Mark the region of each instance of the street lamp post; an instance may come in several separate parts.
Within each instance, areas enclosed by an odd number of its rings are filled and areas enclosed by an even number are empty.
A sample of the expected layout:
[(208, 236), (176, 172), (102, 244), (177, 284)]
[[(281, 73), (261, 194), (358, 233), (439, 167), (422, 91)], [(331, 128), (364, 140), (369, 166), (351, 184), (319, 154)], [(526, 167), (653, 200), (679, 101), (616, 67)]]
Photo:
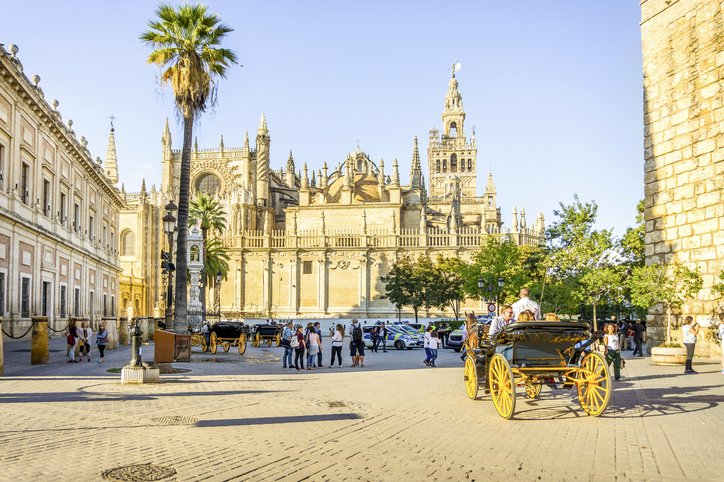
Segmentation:
[(173, 320), (172, 314), (173, 298), (173, 290), (172, 273), (174, 266), (172, 262), (173, 258), (173, 237), (176, 227), (176, 219), (173, 213), (177, 208), (172, 199), (165, 207), (167, 214), (162, 218), (165, 233), (168, 235), (168, 259), (164, 268), (167, 273), (168, 278), (165, 317), (165, 323), (168, 329), (172, 328)]
[(493, 284), (493, 280), (491, 278), (486, 284), (486, 280), (482, 278), (478, 278), (478, 287), (481, 293), (481, 299), (484, 294), (487, 294), (487, 297), (483, 299), (488, 304), (494, 301), (496, 306), (496, 313), (499, 314), (500, 308), (499, 304), (500, 294), (504, 285), (504, 279), (500, 276), (497, 281), (497, 286)]
[(496, 294), (496, 312), (499, 316), (500, 314), (500, 295), (502, 291), (504, 284), (504, 280), (501, 276), (498, 279), (498, 290)]
[(215, 301), (216, 308), (216, 312), (218, 316), (219, 322), (221, 318), (220, 307), (220, 287), (222, 280), (223, 277), (221, 272), (217, 272), (215, 280), (216, 282), (216, 303)]

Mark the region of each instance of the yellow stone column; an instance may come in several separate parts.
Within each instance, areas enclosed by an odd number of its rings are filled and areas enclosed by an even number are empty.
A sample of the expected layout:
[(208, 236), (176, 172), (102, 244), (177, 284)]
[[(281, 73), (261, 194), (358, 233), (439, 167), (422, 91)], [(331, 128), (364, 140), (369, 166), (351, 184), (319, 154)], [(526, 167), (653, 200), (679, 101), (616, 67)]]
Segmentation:
[(4, 373), (4, 363), (3, 344), (4, 344), (2, 328), (2, 317), (0, 317), (0, 375), (1, 377)]
[(42, 317), (32, 317), (32, 324), (31, 365), (46, 364), (49, 360), (48, 318), (44, 316)]

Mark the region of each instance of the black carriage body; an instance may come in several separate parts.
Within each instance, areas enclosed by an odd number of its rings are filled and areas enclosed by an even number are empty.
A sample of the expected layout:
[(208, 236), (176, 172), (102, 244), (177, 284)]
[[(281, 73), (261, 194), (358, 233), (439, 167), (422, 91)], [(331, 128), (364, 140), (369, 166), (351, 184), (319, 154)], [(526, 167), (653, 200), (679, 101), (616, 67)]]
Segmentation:
[(233, 322), (225, 321), (216, 323), (212, 326), (210, 331), (216, 334), (217, 338), (222, 339), (238, 339), (242, 333), (249, 335), (249, 326), (242, 322)]
[(521, 367), (559, 368), (569, 366), (577, 361), (575, 344), (592, 339), (589, 323), (583, 322), (566, 322), (535, 321), (510, 324), (503, 329), (495, 342), (495, 352), (503, 355), (508, 361), (511, 366)]
[(269, 339), (273, 339), (282, 332), (283, 325), (271, 324), (258, 324), (254, 326), (254, 335), (258, 334), (260, 338), (265, 340)]

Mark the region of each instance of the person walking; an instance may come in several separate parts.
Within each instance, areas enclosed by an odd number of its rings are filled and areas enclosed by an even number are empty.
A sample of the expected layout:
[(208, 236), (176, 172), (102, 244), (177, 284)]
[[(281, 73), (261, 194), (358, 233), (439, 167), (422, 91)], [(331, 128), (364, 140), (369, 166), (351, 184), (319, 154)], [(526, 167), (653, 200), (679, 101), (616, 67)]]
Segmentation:
[(351, 339), (351, 354), (353, 361), (352, 367), (359, 366), (364, 367), (364, 349), (365, 347), (363, 337), (363, 331), (357, 319), (353, 319), (352, 322)]
[(317, 367), (322, 369), (323, 365), (322, 361), (323, 359), (323, 348), (322, 338), (321, 323), (317, 321), (314, 325), (315, 333), (317, 334), (319, 343), (318, 346), (319, 350), (317, 354), (318, 359), (317, 360)]
[(529, 298), (529, 289), (526, 287), (522, 287), (519, 293), (520, 299), (512, 305), (514, 313), (513, 319), (518, 320), (519, 314), (524, 311), (528, 310), (532, 312), (534, 320), (541, 320), (541, 313), (539, 305), (535, 302)]
[(295, 352), (294, 368), (297, 370), (304, 370), (304, 360), (305, 346), (304, 335), (302, 327), (298, 326), (295, 334), (292, 338), (291, 343), (291, 347), (294, 348)]
[(621, 351), (628, 349), (628, 338), (627, 334), (629, 325), (626, 320), (621, 320), (618, 326), (619, 339)]
[(68, 326), (66, 333), (67, 337), (68, 363), (73, 363), (78, 361), (75, 358), (75, 349), (79, 339), (78, 329), (76, 325), (76, 320), (70, 320)]
[(90, 351), (92, 339), (93, 330), (89, 328), (87, 321), (83, 321), (81, 325), (79, 332), (80, 339), (78, 343), (80, 347), (80, 351), (79, 356), (82, 361), (84, 350), (87, 357), (87, 361), (90, 362), (91, 360), (90, 355)]
[(334, 365), (335, 355), (338, 359), (338, 365), (341, 369), (342, 365), (342, 351), (344, 335), (344, 329), (341, 324), (337, 324), (334, 332), (332, 336), (331, 345), (331, 359), (329, 367), (332, 368)]
[(371, 336), (372, 344), (371, 351), (373, 352), (377, 352), (377, 351), (379, 328), (378, 326), (374, 326), (371, 331)]
[(423, 344), (425, 352), (426, 357), (423, 362), (427, 366), (431, 366), (431, 361), (432, 355), (431, 351), (432, 335), (433, 328), (430, 324), (426, 329), (424, 336), (424, 344)]
[(283, 364), (283, 368), (294, 368), (292, 361), (293, 355), (293, 349), (291, 343), (292, 339), (294, 336), (294, 332), (292, 328), (293, 325), (291, 320), (287, 321), (282, 333), (281, 345), (284, 347)]
[(438, 356), (438, 350), (440, 347), (441, 341), (438, 333), (436, 329), (431, 332), (430, 347), (429, 345), (430, 353), (430, 361), (429, 366), (434, 367), (436, 366), (435, 362)]
[(108, 332), (103, 322), (99, 323), (98, 332), (96, 336), (96, 344), (98, 348), (99, 354), (99, 363), (104, 363), (104, 354), (105, 348), (108, 343)]
[(693, 368), (693, 359), (697, 337), (700, 328), (699, 324), (695, 322), (692, 316), (686, 316), (682, 325), (683, 341), (686, 348), (687, 354), (685, 370), (684, 374), (694, 374), (698, 373)]
[(620, 341), (618, 334), (616, 332), (617, 328), (615, 324), (612, 323), (605, 326), (604, 330), (606, 334), (604, 336), (605, 354), (608, 365), (610, 365), (613, 361), (614, 371), (614, 376), (615, 380), (619, 380), (621, 376), (620, 374), (621, 364)]
[(643, 344), (646, 340), (646, 327), (638, 319), (632, 326), (633, 333), (634, 349), (633, 356), (644, 357), (643, 350)]
[(388, 331), (384, 322), (383, 322), (378, 326), (377, 341), (375, 347), (375, 352), (377, 352), (380, 343), (382, 342), (383, 352), (386, 352), (386, 344), (388, 333)]

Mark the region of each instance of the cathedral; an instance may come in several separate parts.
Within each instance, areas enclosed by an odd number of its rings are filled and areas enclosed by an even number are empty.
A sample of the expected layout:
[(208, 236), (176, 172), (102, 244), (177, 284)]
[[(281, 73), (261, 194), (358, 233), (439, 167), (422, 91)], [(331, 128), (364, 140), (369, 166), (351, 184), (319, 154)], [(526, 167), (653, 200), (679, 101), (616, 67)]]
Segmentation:
[[(477, 147), (474, 130), (469, 138), (466, 134), (463, 101), (454, 71), (449, 81), (442, 114), (442, 131), (430, 129), (427, 150), (427, 177), (423, 172), (418, 138), (412, 139), (409, 163), (410, 185), (401, 185), (399, 161), (374, 160), (358, 146), (336, 165), (324, 165), (315, 171), (304, 164), (298, 167), (291, 152), (285, 162), (272, 163), (270, 157), (271, 136), (266, 117), (262, 113), (253, 148), (247, 132), (241, 147), (226, 148), (223, 136), (217, 148), (200, 148), (195, 142), (191, 154), (191, 193), (203, 192), (218, 198), (227, 214), (227, 230), (220, 238), (230, 257), (228, 278), (220, 287), (220, 309), (226, 318), (248, 318), (343, 317), (376, 318), (397, 316), (396, 308), (386, 299), (382, 278), (401, 257), (440, 256), (469, 260), (487, 236), (510, 237), (517, 243), (537, 245), (543, 241), (544, 221), (541, 213), (529, 228), (524, 209), (514, 211), (510, 228), (504, 229), (492, 174), (488, 174), (482, 195), (477, 194)], [(153, 316), (164, 312), (164, 284), (160, 271), (160, 250), (167, 249), (161, 221), (167, 201), (178, 198), (181, 150), (173, 148), (168, 121), (162, 135), (162, 185), (131, 194), (121, 189), (127, 208), (120, 213), (121, 291), (122, 306), (133, 308), (135, 316)], [(461, 307), (481, 311), (481, 300), (466, 300)], [(105, 165), (116, 165), (113, 132), (107, 150), (114, 158)], [(450, 313), (432, 312), (421, 315), (440, 316)]]

